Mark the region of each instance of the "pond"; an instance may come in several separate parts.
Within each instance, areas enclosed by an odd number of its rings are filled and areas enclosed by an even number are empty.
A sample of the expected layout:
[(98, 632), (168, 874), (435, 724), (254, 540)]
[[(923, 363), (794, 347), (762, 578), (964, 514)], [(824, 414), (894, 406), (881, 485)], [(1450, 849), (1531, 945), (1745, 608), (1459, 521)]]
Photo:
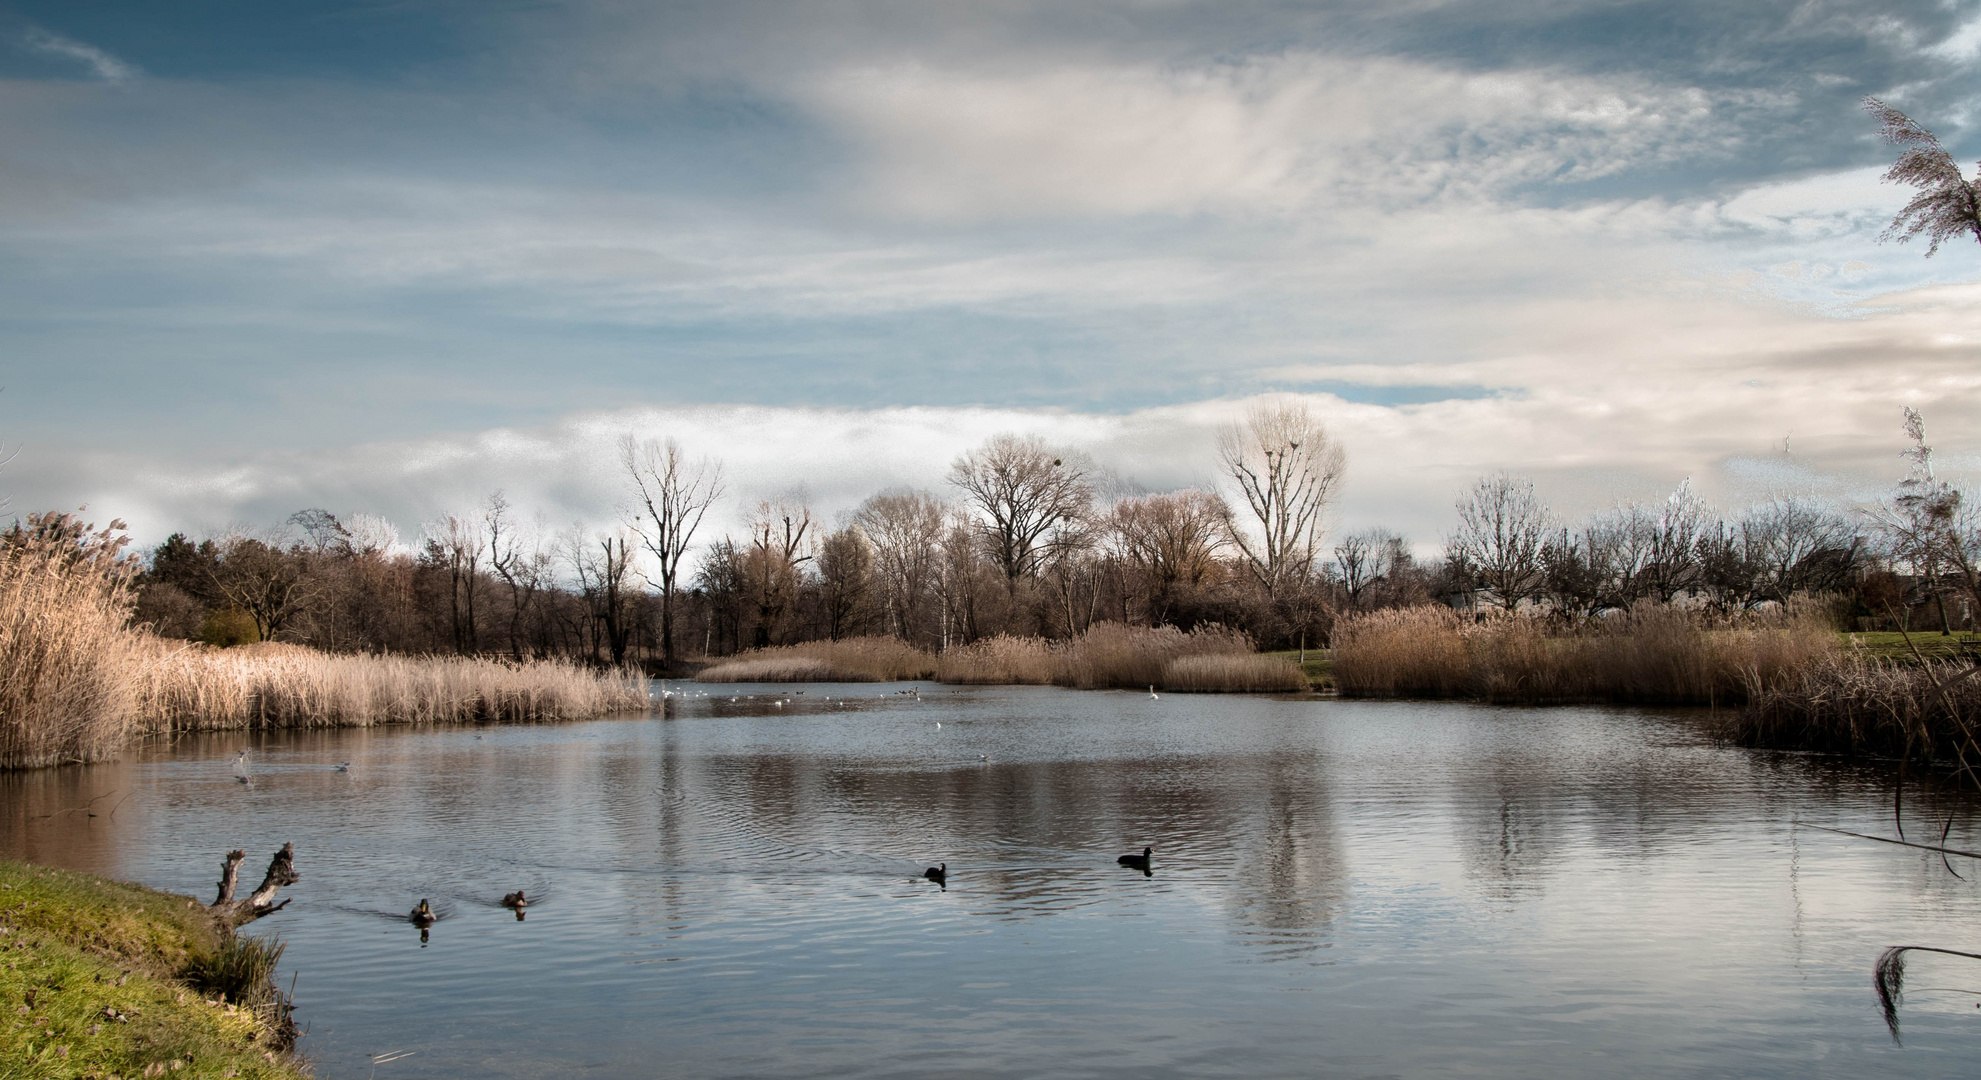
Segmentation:
[[(1885, 945), (1981, 946), (1979, 868), (1810, 827), (1890, 834), (1892, 777), (1885, 769), (1715, 746), (1701, 714), (994, 688), (881, 685), (689, 686), (674, 716), (552, 726), (352, 730), (204, 736), (129, 752), (121, 762), (0, 778), (3, 853), (209, 897), (225, 850), (247, 848), (250, 885), (282, 842), (294, 841), (301, 876), (290, 907), (252, 928), (284, 938), (306, 1050), (321, 1077), (1244, 1076), (1969, 1076), (1980, 1032), (1981, 962), (1920, 956), (1911, 963), (1899, 1044), (1887, 1030), (1870, 978)], [(1954, 805), (1950, 845), (1981, 847), (1971, 805)], [(425, 897), (442, 916), (424, 940), (404, 914)], [(498, 901), (519, 888), (535, 901), (521, 922)], [(1116, 863), (1152, 846), (1149, 873)], [(252, 784), (237, 782), (232, 757), (245, 747)], [(945, 885), (921, 876), (945, 862)]]

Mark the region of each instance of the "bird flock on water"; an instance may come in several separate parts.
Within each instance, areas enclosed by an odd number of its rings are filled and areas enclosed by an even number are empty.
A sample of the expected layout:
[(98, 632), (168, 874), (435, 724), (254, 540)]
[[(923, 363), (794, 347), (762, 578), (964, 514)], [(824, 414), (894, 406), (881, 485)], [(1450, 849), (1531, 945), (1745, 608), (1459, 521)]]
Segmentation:
[[(428, 942), (429, 929), (441, 918), (427, 899), (422, 897), (407, 915), (407, 921), (420, 929), (422, 943)], [(1145, 876), (1152, 876), (1153, 847), (1145, 846), (1139, 854), (1130, 853), (1117, 856), (1117, 865), (1141, 871)], [(518, 921), (524, 921), (526, 909), (532, 904), (523, 889), (503, 895), (499, 905), (514, 912)], [(235, 779), (239, 783), (252, 788), (253, 777), (248, 764), (249, 750), (237, 750), (232, 760)], [(927, 868), (922, 874), (923, 878), (940, 886), (946, 891), (948, 872), (946, 861)], [(680, 697), (711, 697), (705, 690), (688, 695), (667, 689), (663, 680), (659, 697), (665, 701)], [(918, 686), (894, 692), (920, 702), (922, 696)], [(333, 764), (332, 771), (348, 774), (352, 769), (349, 760)], [(772, 700), (773, 707), (783, 708), (787, 700), (781, 697)], [(1160, 699), (1152, 684), (1148, 691), (1150, 700)], [(989, 754), (978, 754), (979, 762), (989, 762)], [(792, 691), (792, 698), (804, 695), (806, 690)], [(730, 695), (729, 702), (738, 703), (741, 695)], [(940, 721), (934, 721), (934, 729), (941, 730), (943, 726)], [(828, 702), (833, 700), (830, 695), (821, 695), (821, 699)], [(483, 741), (484, 735), (475, 734), (474, 739)]]

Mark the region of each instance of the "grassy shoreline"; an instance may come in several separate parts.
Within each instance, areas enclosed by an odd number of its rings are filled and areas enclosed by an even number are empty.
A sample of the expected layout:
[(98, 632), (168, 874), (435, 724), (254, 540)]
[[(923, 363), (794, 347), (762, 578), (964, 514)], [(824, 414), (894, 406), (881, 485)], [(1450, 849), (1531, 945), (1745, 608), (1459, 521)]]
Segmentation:
[(0, 859), (0, 1080), (103, 1080), (154, 1076), (293, 1080), (310, 1074), (287, 1050), (275, 1009), (229, 1000), (256, 997), (255, 988), (229, 994), (214, 990), (214, 978), (242, 941), (254, 949), (256, 938), (234, 939), (198, 900), (85, 874)]

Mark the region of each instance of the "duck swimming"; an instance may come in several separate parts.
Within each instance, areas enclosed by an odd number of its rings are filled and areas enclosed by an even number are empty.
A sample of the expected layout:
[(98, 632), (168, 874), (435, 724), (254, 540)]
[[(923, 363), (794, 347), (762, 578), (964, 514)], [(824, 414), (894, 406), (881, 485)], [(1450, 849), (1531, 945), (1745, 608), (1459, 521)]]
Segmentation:
[(503, 897), (501, 901), (502, 906), (514, 909), (521, 909), (527, 906), (529, 902), (526, 898), (524, 890), (518, 890)]
[(942, 885), (946, 888), (946, 861), (937, 867), (930, 867), (926, 869), (923, 876), (927, 879)]
[(437, 916), (430, 907), (427, 899), (422, 899), (414, 909), (409, 913), (408, 920), (418, 927), (424, 928), (429, 926), (437, 920)]
[(1125, 866), (1141, 870), (1148, 874), (1151, 868), (1152, 848), (1146, 846), (1140, 855), (1128, 854), (1119, 856), (1117, 860), (1119, 865)]

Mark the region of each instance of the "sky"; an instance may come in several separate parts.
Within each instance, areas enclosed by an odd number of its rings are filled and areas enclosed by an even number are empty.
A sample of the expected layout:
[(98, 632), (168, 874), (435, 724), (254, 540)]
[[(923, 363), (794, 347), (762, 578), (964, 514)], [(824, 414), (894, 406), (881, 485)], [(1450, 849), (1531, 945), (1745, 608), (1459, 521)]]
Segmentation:
[(0, 439), (9, 512), (86, 506), (151, 544), (171, 532), (271, 527), (303, 507), (384, 515), (409, 539), (440, 514), (469, 512), (494, 489), (553, 526), (609, 527), (628, 498), (614, 450), (620, 436), (671, 437), (725, 465), (728, 494), (714, 525), (733, 529), (756, 500), (802, 493), (829, 522), (886, 486), (941, 488), (949, 461), (999, 431), (1034, 433), (1089, 456), (1127, 489), (1216, 484), (1213, 433), (1268, 395), (1303, 400), (1349, 453), (1335, 529), (1387, 526), (1435, 549), (1463, 486), (1494, 469), (1526, 474), (1565, 519), (1691, 483), (1726, 510), (1779, 494), (1871, 501), (1903, 473), (1901, 408), (1921, 409), (1944, 476), (1981, 474), (1981, 243), (1879, 243), (1909, 191), (1879, 182), (1893, 155), (1859, 101), (1881, 96), (1935, 131), (1963, 164), (1981, 158), (1981, 3), (1480, 0), (1316, 3), (1228, 0), (680, 2), (0, 3)]

